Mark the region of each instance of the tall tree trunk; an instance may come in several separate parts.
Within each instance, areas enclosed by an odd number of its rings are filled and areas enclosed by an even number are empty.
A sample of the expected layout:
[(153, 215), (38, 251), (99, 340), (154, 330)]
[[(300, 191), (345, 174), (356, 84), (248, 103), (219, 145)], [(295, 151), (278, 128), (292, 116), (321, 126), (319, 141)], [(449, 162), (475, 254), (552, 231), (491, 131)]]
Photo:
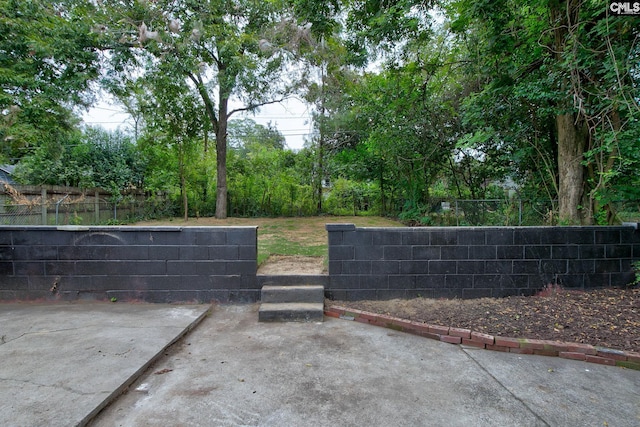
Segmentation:
[[(572, 87), (570, 79), (571, 71), (565, 69), (561, 86), (564, 91), (565, 100), (557, 106), (560, 110), (556, 117), (556, 121), (558, 152), (557, 156), (559, 181), (558, 190), (559, 220), (564, 223), (577, 224), (581, 222), (579, 208), (584, 189), (585, 182), (583, 161), (587, 135), (583, 122), (571, 111), (573, 106)], [(558, 68), (562, 69), (565, 60), (564, 53), (571, 48), (571, 44), (577, 43), (576, 27), (579, 20), (581, 0), (552, 0), (550, 4), (550, 13), (551, 23), (554, 29), (554, 40), (552, 48), (555, 53)]]
[[(215, 217), (219, 219), (223, 219), (227, 218), (227, 176), (226, 165), (228, 114), (228, 106), (229, 96), (222, 86), (219, 87), (219, 100), (218, 116), (216, 117), (214, 103), (201, 79), (194, 74), (188, 73), (187, 75), (195, 85), (203, 101), (207, 115), (215, 133), (216, 143), (216, 176), (217, 180), (216, 187), (216, 208)], [(223, 73), (225, 68), (219, 63), (220, 73)]]
[(381, 161), (379, 164), (379, 175), (381, 206), (381, 215), (384, 216), (386, 215), (386, 207), (385, 190), (384, 171), (384, 167)]
[(586, 135), (580, 123), (576, 124), (575, 115), (568, 113), (557, 115), (556, 120), (558, 139), (558, 162), (559, 184), (558, 193), (559, 211), (559, 219), (564, 223), (579, 224), (581, 220), (578, 209), (582, 198), (584, 186), (584, 167), (582, 163), (586, 139)]
[[(208, 142), (209, 138), (208, 129), (208, 122), (206, 119), (203, 124), (203, 133), (204, 141), (203, 154), (203, 158), (207, 165), (208, 155)], [(209, 184), (208, 177), (205, 177), (203, 188), (202, 201), (207, 204), (208, 192), (208, 186)], [(206, 165), (205, 167), (205, 173), (206, 171)]]
[(316, 191), (318, 196), (317, 203), (317, 213), (319, 216), (322, 212), (323, 190), (323, 186), (322, 182), (324, 177), (324, 148), (325, 104), (325, 95), (324, 91), (325, 81), (325, 69), (326, 65), (324, 62), (321, 66), (321, 75), (320, 98), (320, 123), (319, 130), (318, 153), (318, 179)]
[(218, 118), (218, 125), (216, 129), (216, 154), (217, 176), (216, 203), (216, 210), (215, 217), (219, 219), (223, 219), (227, 218), (227, 170), (226, 166), (227, 152), (227, 137), (228, 115), (228, 99), (221, 90), (220, 95)]
[[(606, 196), (603, 201), (598, 195), (607, 188), (610, 183), (610, 177), (618, 160), (621, 156), (617, 143), (608, 147), (601, 142), (599, 153), (593, 157), (586, 170), (588, 181), (591, 185), (587, 188), (585, 188), (583, 206), (588, 207), (590, 216), (587, 223), (591, 224), (598, 220), (598, 225), (613, 224), (616, 216), (614, 208)], [(622, 128), (622, 122), (619, 111), (612, 110), (606, 114), (611, 128), (616, 134), (620, 132)], [(592, 150), (591, 146), (587, 146), (587, 151)]]
[(184, 158), (183, 145), (180, 149), (179, 160), (180, 182), (181, 193), (183, 208), (183, 218), (185, 222), (188, 221), (188, 197), (186, 189), (186, 182), (184, 162)]
[(317, 201), (317, 205), (316, 210), (319, 216), (322, 212), (323, 186), (322, 182), (324, 177), (323, 150), (324, 152), (324, 139), (322, 130), (321, 129), (319, 138), (318, 149), (318, 176), (316, 184)]

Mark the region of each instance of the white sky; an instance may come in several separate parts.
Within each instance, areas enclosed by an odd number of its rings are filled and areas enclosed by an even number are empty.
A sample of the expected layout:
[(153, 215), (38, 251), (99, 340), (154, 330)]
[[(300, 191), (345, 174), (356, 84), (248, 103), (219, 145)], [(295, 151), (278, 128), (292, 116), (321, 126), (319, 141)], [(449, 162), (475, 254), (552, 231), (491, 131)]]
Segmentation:
[[(262, 108), (258, 114), (234, 115), (230, 119), (250, 118), (259, 124), (266, 126), (270, 121), (285, 136), (288, 149), (297, 150), (303, 148), (306, 139), (312, 133), (312, 126), (309, 109), (301, 100), (291, 99), (279, 104), (268, 105)], [(81, 117), (85, 123), (92, 126), (100, 126), (108, 130), (115, 130), (119, 128), (124, 131), (133, 127), (133, 122), (128, 114), (123, 111), (117, 104), (105, 99), (92, 108)]]

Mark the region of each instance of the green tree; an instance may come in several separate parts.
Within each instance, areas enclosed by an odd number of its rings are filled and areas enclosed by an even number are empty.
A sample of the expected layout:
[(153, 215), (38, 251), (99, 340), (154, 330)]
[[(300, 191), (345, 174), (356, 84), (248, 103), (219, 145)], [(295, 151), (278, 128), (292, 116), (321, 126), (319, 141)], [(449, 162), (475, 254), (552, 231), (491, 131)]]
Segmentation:
[(375, 181), (380, 192), (379, 200), (382, 212), (406, 209), (418, 213), (430, 198), (429, 189), (449, 164), (449, 159), (460, 131), (459, 119), (456, 112), (461, 101), (455, 91), (450, 90), (455, 82), (448, 67), (433, 63), (438, 50), (424, 48), (410, 52), (401, 59), (388, 63), (384, 71), (351, 78), (343, 87), (343, 96), (329, 122), (335, 131), (330, 138), (342, 152), (336, 159), (342, 165), (339, 169), (342, 177)]
[(175, 69), (170, 75), (180, 76), (197, 92), (216, 140), (216, 186), (216, 218), (227, 217), (227, 172), (226, 168), (228, 121), (231, 116), (242, 111), (253, 111), (266, 104), (281, 101), (290, 92), (290, 83), (295, 80), (286, 65), (292, 40), (300, 42), (302, 29), (286, 15), (280, 2), (257, 2), (248, 0), (199, 2), (186, 0), (180, 1), (163, 0), (154, 2), (131, 1), (126, 5), (121, 2), (102, 1), (103, 18), (107, 22), (105, 35), (110, 37), (113, 48), (113, 71), (118, 78), (133, 76), (133, 70), (156, 68), (160, 63)]
[(284, 216), (309, 215), (315, 212), (313, 204), (312, 188), (309, 182), (309, 170), (304, 163), (308, 160), (304, 150), (298, 154), (288, 150), (281, 150), (268, 145), (260, 144), (250, 144), (248, 149), (242, 151), (235, 149), (230, 150), (229, 168), (230, 184), (230, 210), (232, 214), (243, 216)]
[(98, 77), (98, 55), (96, 49), (96, 35), (86, 14), (90, 6), (87, 2), (70, 0), (65, 2), (4, 0), (0, 2), (0, 142), (0, 156), (13, 162), (18, 160), (38, 147), (47, 146), (54, 151), (59, 151), (66, 140), (71, 139), (78, 122), (71, 110), (77, 106), (87, 106), (90, 102), (90, 83)]
[[(160, 174), (164, 177), (175, 177), (178, 181), (169, 181), (179, 189), (183, 218), (188, 220), (190, 194), (194, 194), (193, 201), (206, 199), (207, 181), (199, 178), (208, 176), (204, 171), (208, 153), (201, 148), (206, 130), (205, 123), (204, 107), (197, 93), (182, 79), (176, 78), (175, 70), (170, 64), (160, 63), (153, 73), (148, 72), (144, 79), (145, 97), (144, 103), (141, 107), (145, 117), (145, 130), (139, 141), (142, 150), (156, 155), (156, 160), (165, 160), (160, 165), (161, 169)], [(166, 174), (166, 167), (177, 167), (177, 174)], [(168, 151), (170, 155), (157, 157), (159, 151)], [(197, 185), (205, 187), (198, 190)], [(165, 189), (168, 183), (164, 183)]]
[(273, 148), (277, 150), (284, 150), (286, 147), (286, 138), (270, 123), (266, 126), (260, 125), (251, 119), (244, 119), (242, 120), (230, 120), (228, 128), (228, 143), (231, 148), (245, 154), (254, 147), (259, 146), (264, 146)]
[(20, 182), (35, 185), (56, 185), (71, 186), (83, 188), (100, 188), (113, 191), (114, 195), (131, 188), (142, 188), (144, 184), (146, 163), (128, 136), (119, 131), (110, 132), (100, 128), (87, 128), (81, 133), (77, 131), (69, 141), (53, 150), (45, 146), (37, 147), (33, 153), (23, 158), (16, 170), (16, 175)]
[[(365, 1), (346, 3), (347, 43), (355, 53), (367, 52), (367, 57), (382, 60), (386, 75), (400, 76), (399, 70), (414, 83), (399, 85), (413, 88), (412, 92), (398, 90), (403, 99), (397, 105), (412, 105), (411, 114), (402, 113), (391, 98), (375, 87), (368, 90), (379, 95), (356, 103), (372, 113), (359, 114), (368, 117), (367, 129), (360, 131), (370, 149), (358, 151), (359, 155), (374, 151), (373, 159), (403, 153), (419, 153), (398, 130), (403, 124), (408, 129), (419, 129), (417, 116), (422, 116), (446, 136), (440, 140), (457, 149), (450, 161), (450, 179), (460, 193), (480, 194), (487, 181), (508, 175), (521, 181), (523, 190), (543, 194), (551, 201), (557, 197), (560, 220), (567, 223), (591, 222), (596, 214), (604, 212), (610, 222), (614, 218), (610, 202), (617, 195), (633, 193), (632, 186), (624, 185), (620, 176), (638, 181), (633, 166), (637, 160), (638, 110), (638, 17), (612, 17), (603, 2), (570, 0), (530, 2), (524, 5), (510, 0), (442, 1), (445, 33), (431, 19), (434, 2), (399, 1), (375, 2)], [(414, 102), (412, 95), (420, 92), (429, 94), (428, 100), (441, 106), (431, 114)], [(401, 140), (395, 147), (385, 147), (380, 141)], [(402, 167), (388, 164), (389, 171), (401, 173)], [(403, 182), (400, 176), (391, 178), (394, 182)], [(414, 192), (411, 201), (423, 197)], [(440, 82), (440, 87), (430, 85), (432, 81)], [(373, 139), (368, 129), (378, 133)], [(422, 184), (416, 190), (427, 191)], [(451, 78), (443, 78), (443, 71)], [(378, 89), (386, 84), (378, 82)]]
[[(630, 135), (638, 135), (637, 37), (638, 17), (610, 17), (605, 3), (592, 1), (538, 1), (524, 5), (508, 0), (496, 2), (450, 2), (448, 8), (452, 29), (459, 35), (458, 42), (473, 40), (474, 50), (470, 50), (470, 59), (480, 64), (485, 81), (476, 93), (483, 94), (475, 100), (490, 99), (494, 106), (488, 120), (478, 123), (483, 127), (489, 122), (495, 125), (497, 116), (502, 127), (495, 129), (514, 142), (517, 134), (528, 135), (516, 153), (535, 150), (546, 171), (557, 170), (557, 182), (546, 186), (557, 190), (559, 219), (567, 223), (592, 222), (596, 212), (603, 208), (599, 202), (609, 190), (628, 158), (623, 160), (620, 153), (632, 151), (638, 140)], [(545, 171), (546, 183), (552, 182)], [(505, 120), (509, 114), (514, 120)]]
[(142, 189), (144, 186), (146, 163), (144, 158), (133, 143), (130, 137), (119, 130), (107, 131), (101, 128), (88, 127), (83, 133), (83, 142), (72, 152), (72, 156), (78, 161), (82, 161), (84, 170), (91, 173), (90, 184), (87, 176), (83, 186), (91, 186), (105, 189), (109, 189), (118, 194), (125, 190), (132, 188)]
[(24, 156), (16, 168), (15, 175), (18, 182), (31, 185), (56, 185), (80, 187), (93, 187), (93, 174), (91, 169), (87, 169), (79, 154), (89, 149), (82, 143), (80, 131), (68, 134), (63, 141), (48, 142), (33, 148), (28, 156)]

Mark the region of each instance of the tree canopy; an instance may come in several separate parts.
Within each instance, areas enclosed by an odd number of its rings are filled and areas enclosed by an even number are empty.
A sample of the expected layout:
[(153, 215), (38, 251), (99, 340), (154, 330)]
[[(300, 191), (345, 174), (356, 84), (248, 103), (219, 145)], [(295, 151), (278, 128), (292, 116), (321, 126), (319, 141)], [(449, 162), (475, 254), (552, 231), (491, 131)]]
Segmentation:
[(54, 155), (61, 142), (71, 134), (78, 123), (74, 113), (76, 109), (88, 106), (92, 100), (90, 88), (98, 75), (98, 54), (96, 49), (95, 34), (86, 18), (87, 9), (83, 1), (52, 2), (43, 0), (36, 0), (27, 2), (16, 0), (2, 0), (0, 4), (0, 142), (0, 158), (14, 163), (41, 146), (47, 145)]
[[(223, 1), (159, 0), (27, 2), (0, 1), (0, 156), (6, 161), (20, 161), (22, 181), (142, 187), (166, 191), (178, 200), (183, 214), (282, 215), (369, 211), (429, 224), (442, 201), (457, 199), (507, 199), (513, 190), (542, 214), (538, 222), (575, 224), (612, 223), (620, 219), (616, 202), (640, 200), (640, 16), (615, 16), (605, 3), (594, 0), (474, 1), (446, 0), (426, 1), (315, 0)], [(250, 119), (232, 120), (293, 95), (305, 100), (313, 112), (314, 133), (309, 136), (305, 150), (290, 152), (275, 125), (260, 126)], [(136, 128), (124, 151), (99, 141), (126, 138), (81, 127), (74, 114), (89, 104), (98, 87), (111, 93), (135, 118)], [(120, 172), (102, 174), (106, 181), (90, 178), (101, 163)], [(96, 164), (83, 166), (88, 157)]]

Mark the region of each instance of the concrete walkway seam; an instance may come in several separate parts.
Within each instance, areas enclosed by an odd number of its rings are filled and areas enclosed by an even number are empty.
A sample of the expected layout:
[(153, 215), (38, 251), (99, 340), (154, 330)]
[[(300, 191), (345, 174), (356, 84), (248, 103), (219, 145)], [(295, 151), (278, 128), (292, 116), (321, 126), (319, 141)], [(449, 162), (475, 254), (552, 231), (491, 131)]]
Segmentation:
[(545, 420), (525, 401), (518, 396), (508, 387), (499, 379), (488, 370), (480, 363), (469, 354), (467, 350), (482, 350), (481, 348), (475, 347), (469, 347), (464, 345), (460, 345), (463, 352), (471, 362), (477, 366), (483, 372), (490, 377), (498, 384), (514, 399), (521, 403), (531, 414), (543, 424), (548, 427), (551, 425)]
[(206, 318), (211, 314), (212, 307), (210, 307), (180, 332), (169, 342), (163, 347), (152, 357), (110, 394), (106, 397), (100, 405), (99, 405), (77, 424), (77, 427), (82, 427), (86, 426), (104, 409), (118, 397), (122, 394), (139, 378), (174, 344), (184, 337)]

